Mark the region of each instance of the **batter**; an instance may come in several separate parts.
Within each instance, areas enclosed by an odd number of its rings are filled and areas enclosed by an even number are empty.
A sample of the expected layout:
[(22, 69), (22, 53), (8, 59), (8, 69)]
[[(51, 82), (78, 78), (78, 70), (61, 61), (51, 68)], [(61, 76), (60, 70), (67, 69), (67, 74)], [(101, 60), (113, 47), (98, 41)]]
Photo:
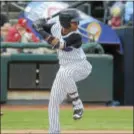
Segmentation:
[(59, 16), (59, 22), (51, 24), (48, 24), (46, 20), (42, 19), (38, 20), (33, 23), (33, 27), (44, 39), (46, 41), (55, 49), (57, 50), (57, 51), (60, 67), (56, 75), (56, 77), (53, 83), (51, 92), (50, 97), (48, 109), (49, 119), (49, 133), (52, 134), (60, 134), (59, 110), (60, 105), (66, 97), (68, 94), (70, 98), (71, 98), (74, 112), (73, 113), (73, 119), (76, 120), (81, 118), (83, 114), (84, 108), (81, 100), (79, 96), (76, 84), (76, 82), (80, 81), (88, 77), (88, 76), (91, 72), (92, 68), (91, 64), (87, 61), (86, 56), (82, 48), (81, 49), (82, 42), (82, 38), (80, 33), (78, 30), (78, 28), (80, 17), (78, 13), (75, 9), (67, 9), (63, 11), (62, 11)]

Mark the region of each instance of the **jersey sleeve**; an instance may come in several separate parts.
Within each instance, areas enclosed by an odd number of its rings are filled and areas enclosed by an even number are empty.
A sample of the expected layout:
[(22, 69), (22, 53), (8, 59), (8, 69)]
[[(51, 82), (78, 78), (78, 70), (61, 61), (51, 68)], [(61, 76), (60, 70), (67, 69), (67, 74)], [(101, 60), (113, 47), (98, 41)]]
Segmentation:
[(63, 38), (65, 42), (66, 46), (67, 47), (71, 47), (71, 46), (75, 48), (77, 48), (81, 47), (82, 43), (82, 38), (80, 34), (78, 33), (72, 33), (71, 35), (64, 38)]
[(53, 47), (53, 48), (65, 50), (63, 51), (70, 51), (73, 49), (70, 47), (79, 48), (80, 48), (82, 44), (82, 38), (80, 34), (78, 33), (73, 33), (68, 36), (63, 37), (63, 39), (60, 39), (58, 44)]
[(45, 23), (43, 26), (44, 31), (45, 31), (50, 34), (52, 34), (51, 31), (51, 29), (54, 24), (55, 23), (52, 23), (48, 24), (50, 23)]

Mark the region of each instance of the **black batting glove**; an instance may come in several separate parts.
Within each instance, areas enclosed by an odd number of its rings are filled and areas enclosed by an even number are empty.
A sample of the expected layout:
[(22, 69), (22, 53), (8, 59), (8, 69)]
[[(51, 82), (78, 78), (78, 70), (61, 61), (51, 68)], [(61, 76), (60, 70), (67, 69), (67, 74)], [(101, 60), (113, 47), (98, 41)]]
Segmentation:
[(46, 19), (40, 19), (38, 20), (34, 22), (33, 21), (32, 27), (38, 32), (42, 31), (43, 30), (43, 26), (46, 22)]

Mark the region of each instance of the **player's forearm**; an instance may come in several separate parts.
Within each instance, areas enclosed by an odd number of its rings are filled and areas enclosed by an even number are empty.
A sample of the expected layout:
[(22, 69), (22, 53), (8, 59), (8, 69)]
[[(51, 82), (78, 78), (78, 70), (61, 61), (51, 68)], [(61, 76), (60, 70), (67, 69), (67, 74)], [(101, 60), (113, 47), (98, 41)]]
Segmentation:
[(63, 49), (64, 47), (64, 43), (62, 42), (58, 39), (52, 36), (48, 31), (44, 30), (44, 23), (42, 21), (38, 20), (39, 21), (35, 21), (33, 24), (33, 28), (42, 36), (45, 41), (46, 41), (51, 45), (52, 45), (53, 48)]
[(43, 37), (46, 42), (48, 42), (48, 44), (50, 44), (53, 48), (58, 49), (63, 49), (65, 46), (65, 42), (61, 41), (57, 38), (54, 37), (45, 31), (44, 30), (40, 30), (42, 31), (39, 31), (39, 34)]
[(46, 41), (51, 45), (52, 45), (53, 48), (58, 49), (63, 49), (68, 47), (72, 47), (71, 46), (75, 48), (79, 48), (82, 44), (82, 39), (80, 35), (78, 34), (72, 34), (71, 36), (67, 36), (69, 37), (62, 39), (64, 40), (59, 40), (58, 38), (54, 37), (46, 32), (47, 31), (41, 31), (40, 33), (45, 40)]
[(58, 49), (64, 49), (66, 47), (70, 47), (79, 48), (82, 44), (82, 39), (80, 35), (81, 34), (75, 33), (70, 34), (72, 35), (67, 36), (64, 38), (62, 39), (64, 40), (59, 40), (59, 39), (51, 35), (51, 34), (44, 30), (43, 25), (40, 21), (38, 21), (34, 23), (33, 26), (33, 27), (44, 39), (46, 41), (51, 45), (52, 45), (53, 48)]

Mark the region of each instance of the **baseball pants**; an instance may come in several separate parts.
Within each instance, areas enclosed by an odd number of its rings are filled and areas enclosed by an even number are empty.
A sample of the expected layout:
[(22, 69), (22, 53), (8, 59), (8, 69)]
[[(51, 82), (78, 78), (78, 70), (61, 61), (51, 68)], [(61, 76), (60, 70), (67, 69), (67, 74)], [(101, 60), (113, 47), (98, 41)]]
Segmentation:
[[(75, 63), (69, 65), (69, 64), (64, 66), (60, 66), (59, 71), (58, 71), (55, 79), (53, 84), (50, 96), (49, 104), (48, 108), (49, 120), (49, 133), (52, 134), (59, 134), (60, 132), (59, 112), (59, 109), (60, 105), (66, 97), (68, 93), (69, 94), (76, 93), (76, 95), (78, 95), (77, 86), (76, 87), (76, 82), (80, 81), (88, 77), (88, 76), (91, 72), (92, 68), (91, 64), (86, 60), (83, 61)], [(75, 104), (76, 106), (76, 108), (83, 108), (83, 105), (81, 101), (80, 100), (77, 107), (77, 103)]]

